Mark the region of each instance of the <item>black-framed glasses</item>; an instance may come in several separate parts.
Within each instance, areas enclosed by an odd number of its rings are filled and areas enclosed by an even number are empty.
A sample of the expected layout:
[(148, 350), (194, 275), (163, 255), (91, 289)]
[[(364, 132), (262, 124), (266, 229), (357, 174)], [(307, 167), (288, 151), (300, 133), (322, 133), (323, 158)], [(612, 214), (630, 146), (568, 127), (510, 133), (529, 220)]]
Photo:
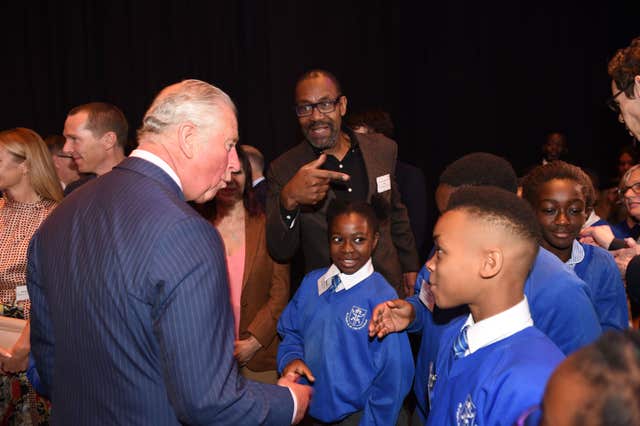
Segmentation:
[(628, 186), (621, 187), (618, 191), (619, 196), (622, 198), (626, 194), (629, 189), (631, 189), (635, 196), (636, 195), (640, 195), (640, 182), (637, 182), (633, 184)]
[(312, 115), (314, 107), (315, 108), (322, 113), (331, 113), (335, 111), (336, 106), (340, 101), (343, 95), (338, 95), (336, 99), (332, 100), (327, 100), (315, 103), (296, 105), (294, 109), (297, 116), (300, 117), (304, 117)]
[(629, 88), (633, 84), (634, 80), (631, 80), (627, 85), (617, 92), (608, 98), (606, 101), (607, 106), (614, 112), (619, 115), (621, 112), (619, 104), (615, 99), (619, 96)]

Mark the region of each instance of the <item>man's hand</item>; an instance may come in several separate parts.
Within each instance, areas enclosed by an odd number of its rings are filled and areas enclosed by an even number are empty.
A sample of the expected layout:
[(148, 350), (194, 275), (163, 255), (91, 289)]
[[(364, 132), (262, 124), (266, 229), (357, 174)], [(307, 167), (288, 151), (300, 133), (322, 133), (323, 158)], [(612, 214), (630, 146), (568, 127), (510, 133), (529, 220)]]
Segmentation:
[(586, 244), (596, 245), (596, 244), (603, 248), (608, 249), (610, 245), (614, 238), (615, 238), (611, 229), (608, 225), (603, 225), (599, 226), (594, 226), (583, 229), (580, 233), (580, 237), (579, 241)]
[(640, 245), (637, 244), (636, 241), (631, 238), (626, 238), (625, 241), (628, 247), (629, 248), (625, 248), (613, 251), (612, 252), (615, 261), (621, 274), (623, 280), (625, 279), (627, 267), (632, 258), (640, 254)]
[(313, 389), (309, 386), (303, 385), (296, 383), (293, 373), (284, 374), (277, 382), (278, 385), (287, 387), (292, 391), (295, 396), (297, 404), (297, 410), (294, 414), (294, 419), (292, 424), (298, 424), (304, 417), (308, 408), (312, 395)]
[(403, 273), (403, 283), (405, 294), (406, 297), (410, 297), (414, 295), (416, 278), (417, 278), (417, 272), (407, 272)]
[(250, 336), (249, 338), (241, 340), (236, 340), (234, 343), (234, 357), (238, 362), (240, 366), (243, 366), (251, 360), (255, 354), (262, 346), (259, 342), (254, 336)]
[(382, 338), (390, 333), (404, 331), (415, 318), (415, 311), (413, 305), (401, 299), (396, 299), (384, 302), (375, 307), (372, 316), (369, 326), (369, 337), (375, 337)]
[(293, 381), (297, 382), (301, 376), (305, 376), (309, 382), (314, 382), (315, 378), (312, 373), (308, 366), (300, 359), (297, 359), (289, 363), (283, 370), (282, 376), (286, 376), (291, 377)]
[(310, 162), (301, 167), (286, 185), (282, 188), (280, 196), (280, 201), (283, 207), (287, 210), (294, 210), (302, 205), (313, 205), (324, 199), (329, 189), (331, 180), (348, 181), (350, 176), (343, 173), (325, 170), (320, 168), (326, 160), (326, 154), (322, 153), (317, 159)]

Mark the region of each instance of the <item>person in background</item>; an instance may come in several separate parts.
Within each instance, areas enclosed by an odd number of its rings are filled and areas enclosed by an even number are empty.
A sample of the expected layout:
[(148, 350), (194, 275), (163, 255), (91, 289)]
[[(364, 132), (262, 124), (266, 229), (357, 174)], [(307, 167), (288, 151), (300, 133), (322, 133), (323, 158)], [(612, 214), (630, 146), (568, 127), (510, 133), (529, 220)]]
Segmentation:
[(63, 150), (66, 154), (71, 155), (80, 173), (86, 174), (85, 176), (68, 185), (65, 189), (66, 196), (82, 185), (96, 177), (104, 174), (111, 170), (125, 158), (125, 147), (128, 139), (128, 123), (122, 111), (114, 105), (104, 102), (93, 102), (78, 106), (70, 110), (65, 121), (63, 133), (66, 140)]
[[(616, 113), (618, 120), (634, 138), (634, 144), (640, 137), (640, 36), (632, 40), (629, 46), (618, 50), (608, 65), (608, 73), (611, 78), (611, 96), (607, 101), (607, 105)], [(633, 237), (623, 240), (616, 238), (617, 244), (613, 244), (614, 238), (605, 227), (593, 227), (583, 230), (582, 236), (594, 239), (603, 247), (611, 249), (618, 249), (613, 255), (626, 282), (627, 290), (631, 304), (632, 321), (635, 327), (640, 327), (640, 245), (636, 244)], [(624, 197), (624, 201), (630, 216), (637, 212), (640, 219), (640, 170), (634, 166), (627, 170), (619, 186), (619, 194)]]
[(546, 135), (545, 143), (542, 146), (542, 157), (541, 164), (547, 164), (547, 163), (565, 158), (569, 152), (566, 134), (564, 132), (554, 131)]
[(27, 250), (33, 234), (62, 199), (63, 193), (50, 154), (44, 142), (36, 132), (25, 128), (17, 128), (0, 132), (0, 190), (2, 194), (0, 201), (0, 316), (28, 320), (21, 335), (12, 347), (0, 348), (0, 367), (3, 373), (0, 377), (0, 423), (9, 425), (38, 424), (48, 424), (50, 403), (35, 393), (28, 382), (25, 372), (27, 368), (30, 350), (30, 301), (26, 286)]
[(64, 152), (63, 149), (65, 142), (65, 138), (60, 135), (48, 135), (44, 140), (49, 149), (55, 169), (55, 170), (64, 191), (67, 185), (79, 179), (80, 177), (77, 167), (71, 155)]
[[(398, 159), (396, 163), (396, 179), (399, 189), (402, 203), (406, 206), (411, 227), (421, 261), (426, 258), (425, 245), (427, 226), (427, 193), (424, 173), (417, 167)], [(388, 112), (378, 109), (370, 109), (348, 115), (346, 119), (346, 125), (356, 133), (365, 134), (378, 133), (395, 140), (394, 131), (394, 125)]]
[(264, 175), (264, 156), (257, 148), (250, 145), (243, 144), (242, 147), (248, 158), (250, 163), (253, 179), (251, 183), (254, 194), (261, 206), (263, 210), (266, 210), (266, 201), (268, 184)]
[(212, 202), (215, 206), (214, 213), (209, 219), (215, 225), (223, 240), (225, 248), (229, 277), (231, 304), (234, 316), (235, 344), (234, 355), (240, 367), (241, 374), (250, 379), (275, 384), (278, 379), (276, 359), (279, 340), (276, 329), (278, 319), (289, 299), (290, 286), (288, 265), (275, 262), (269, 255), (266, 247), (265, 220), (263, 210), (255, 196), (252, 186), (252, 172), (245, 146), (241, 145), (237, 150), (240, 167), (232, 172), (229, 184), (218, 192)]

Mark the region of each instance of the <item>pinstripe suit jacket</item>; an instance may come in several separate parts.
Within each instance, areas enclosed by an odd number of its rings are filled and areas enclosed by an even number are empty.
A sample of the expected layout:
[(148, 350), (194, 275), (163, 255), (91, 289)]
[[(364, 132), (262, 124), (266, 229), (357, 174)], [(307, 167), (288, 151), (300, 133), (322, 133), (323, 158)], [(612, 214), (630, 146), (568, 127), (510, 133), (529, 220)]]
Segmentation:
[(137, 425), (213, 424), (221, 425), (290, 424), (294, 404), (289, 390), (283, 387), (248, 382), (238, 376), (233, 354), (233, 319), (230, 307), (224, 251), (218, 233), (186, 203), (177, 185), (159, 167), (139, 158), (128, 158), (109, 173), (86, 184), (68, 197), (34, 236), (30, 247), (28, 269), (28, 286), (32, 302), (32, 350), (44, 386), (49, 391), (54, 407), (52, 420), (53, 424), (92, 425), (108, 424)]

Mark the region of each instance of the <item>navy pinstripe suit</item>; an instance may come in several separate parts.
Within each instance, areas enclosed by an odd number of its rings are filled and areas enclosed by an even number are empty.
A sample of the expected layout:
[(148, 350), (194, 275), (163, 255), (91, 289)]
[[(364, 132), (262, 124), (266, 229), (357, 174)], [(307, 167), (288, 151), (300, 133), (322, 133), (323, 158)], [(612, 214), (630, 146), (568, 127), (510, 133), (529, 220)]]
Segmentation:
[(53, 400), (52, 420), (54, 424), (87, 425), (111, 424), (134, 425), (216, 424), (222, 425), (290, 424), (294, 403), (287, 388), (248, 382), (238, 376), (233, 354), (233, 318), (229, 304), (226, 264), (221, 240), (215, 230), (186, 204), (179, 188), (160, 167), (139, 158), (128, 158), (109, 173), (85, 185), (66, 198), (34, 236), (29, 252), (28, 287), (32, 302), (31, 349), (43, 383)]

